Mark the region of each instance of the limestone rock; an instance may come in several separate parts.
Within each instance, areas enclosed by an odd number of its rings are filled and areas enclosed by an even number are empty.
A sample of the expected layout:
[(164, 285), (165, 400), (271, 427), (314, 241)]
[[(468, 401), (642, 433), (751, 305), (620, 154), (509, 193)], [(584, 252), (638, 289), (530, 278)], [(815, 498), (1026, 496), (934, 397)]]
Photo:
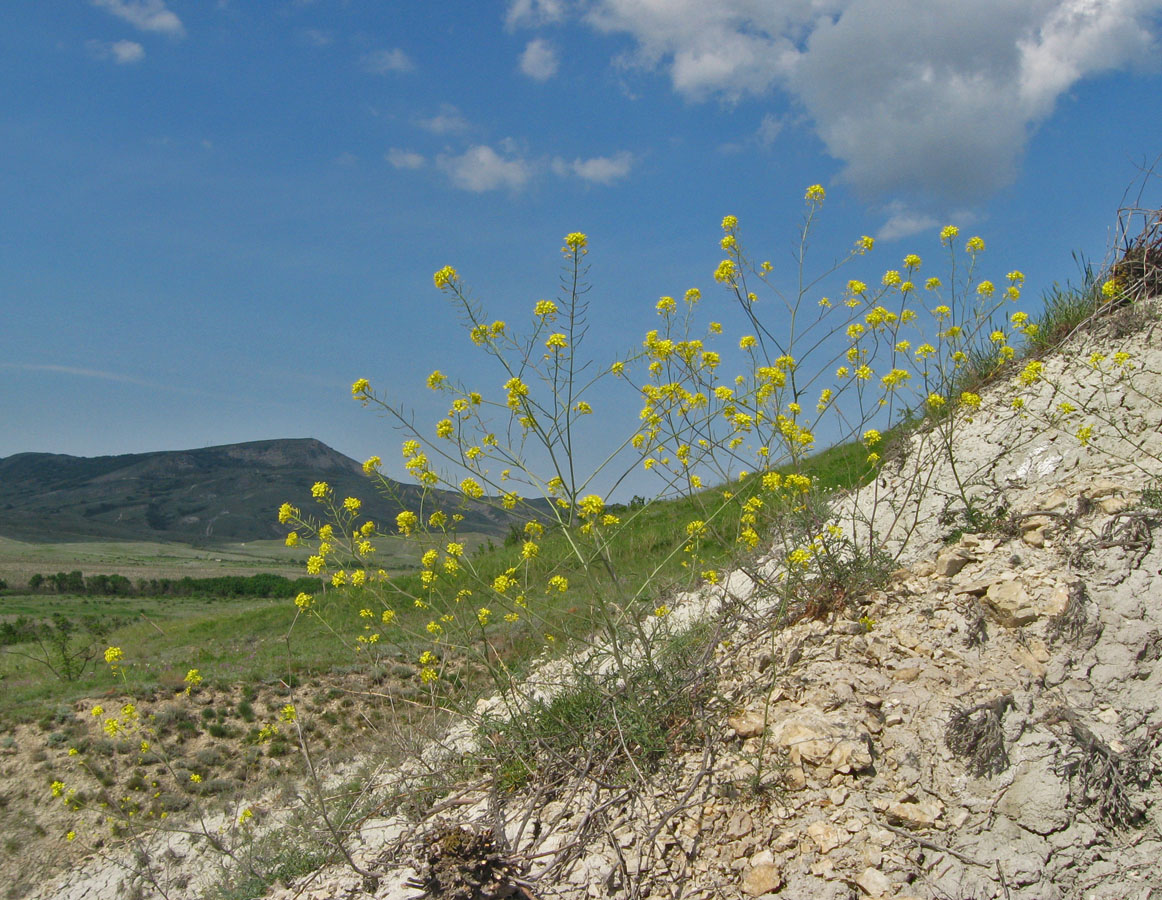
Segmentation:
[(1026, 544), (1035, 547), (1044, 547), (1046, 539), (1046, 529), (1054, 522), (1051, 517), (1043, 515), (1027, 517), (1021, 521), (1022, 539)]
[(836, 743), (827, 758), (827, 764), (838, 772), (845, 773), (864, 771), (872, 766), (873, 759), (866, 743), (862, 741), (852, 740), (844, 740)]
[(826, 854), (847, 841), (849, 837), (847, 833), (830, 822), (822, 821), (817, 821), (808, 826), (807, 831), (809, 836), (816, 845), (820, 853)]
[(1041, 618), (1059, 615), (1068, 604), (1069, 586), (1058, 582), (1051, 590), (1046, 591), (1039, 586), (1031, 587), (1023, 577), (1009, 580), (999, 580), (990, 585), (984, 595), (984, 602), (992, 618), (1004, 627), (1018, 627), (1029, 624)]
[(755, 897), (776, 891), (782, 886), (783, 881), (780, 869), (775, 864), (765, 864), (751, 867), (747, 872), (742, 881), (741, 888), (744, 894)]
[(959, 573), (967, 564), (975, 560), (976, 556), (964, 547), (958, 546), (943, 550), (937, 557), (934, 569), (936, 575), (946, 577), (952, 577)]
[(766, 726), (765, 718), (760, 712), (748, 711), (735, 716), (729, 717), (727, 723), (737, 736), (743, 739), (756, 737), (762, 734)]
[(776, 746), (785, 748), (789, 751), (792, 763), (796, 764), (802, 759), (814, 763), (820, 763), (827, 759), (835, 746), (830, 725), (817, 711), (809, 709), (790, 715), (778, 722), (772, 730), (772, 737)]
[(892, 804), (887, 808), (886, 812), (889, 818), (905, 826), (915, 828), (924, 828), (933, 826), (943, 813), (943, 805), (937, 800), (918, 802), (900, 802)]
[(868, 866), (854, 881), (866, 895), (876, 900), (890, 895), (893, 883), (889, 878), (880, 871)]
[(726, 832), (726, 837), (731, 840), (736, 840), (750, 835), (754, 827), (752, 816), (744, 810), (738, 810), (731, 817)]

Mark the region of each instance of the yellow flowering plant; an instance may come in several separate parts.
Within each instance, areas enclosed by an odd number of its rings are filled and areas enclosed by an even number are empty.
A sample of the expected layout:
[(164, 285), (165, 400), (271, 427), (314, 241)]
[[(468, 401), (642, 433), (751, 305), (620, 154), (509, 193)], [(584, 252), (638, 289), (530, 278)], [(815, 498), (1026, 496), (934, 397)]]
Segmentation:
[[(848, 279), (841, 303), (817, 302), (813, 292), (840, 268), (871, 253), (875, 241), (863, 236), (837, 264), (817, 275), (806, 268), (808, 236), (827, 194), (816, 184), (805, 193), (805, 215), (797, 246), (795, 286), (787, 290), (769, 263), (754, 264), (747, 253), (737, 217), (725, 216), (720, 248), (725, 254), (712, 276), (736, 301), (744, 331), (737, 341), (740, 371), (727, 372), (720, 320), (701, 325), (702, 292), (694, 287), (656, 300), (657, 327), (648, 330), (639, 348), (604, 366), (585, 358), (588, 237), (576, 231), (565, 238), (563, 292), (554, 300), (536, 300), (527, 332), (488, 317), (457, 270), (448, 265), (434, 275), (434, 285), (455, 305), (473, 344), (494, 360), (501, 396), (489, 398), (437, 369), (426, 385), (448, 399), (448, 413), (436, 422), (433, 440), (362, 378), (351, 385), (354, 399), (384, 411), (404, 431), (403, 466), (426, 492), (419, 508), (403, 510), (395, 523), (398, 534), (424, 540), (429, 547), (416, 581), (382, 579), (370, 556), (381, 527), (360, 523), (357, 499), (338, 500), (326, 484), (311, 490), (326, 521), (322, 525), (284, 506), (279, 517), (299, 535), (319, 541), (307, 567), (338, 589), (354, 584), (378, 598), (383, 615), (366, 617), (357, 647), (365, 651), (425, 638), (438, 659), (419, 666), (433, 690), (453, 655), (466, 655), (506, 682), (508, 674), (493, 664), (493, 629), (512, 626), (560, 633), (531, 598), (556, 595), (569, 576), (591, 585), (600, 602), (577, 618), (582, 630), (568, 636), (592, 643), (585, 630), (597, 625), (601, 644), (623, 665), (623, 632), (643, 641), (650, 579), (629, 585), (615, 576), (599, 591), (593, 576), (611, 571), (610, 542), (628, 522), (602, 514), (603, 498), (587, 491), (598, 482), (617, 485), (638, 465), (661, 480), (657, 497), (685, 497), (702, 527), (678, 540), (666, 560), (679, 559), (693, 581), (708, 567), (707, 537), (754, 555), (773, 542), (797, 578), (851, 549), (851, 538), (827, 534), (805, 467), (820, 442), (875, 432), (912, 408), (924, 408), (941, 424), (949, 450), (956, 409), (974, 409), (973, 392), (955, 390), (958, 376), (980, 344), (1006, 351), (1009, 333), (994, 322), (996, 311), (1020, 292), (1021, 273), (1009, 273), (1006, 293), (974, 275), (985, 242), (974, 237), (964, 245), (968, 263), (958, 272), (958, 229), (950, 226), (939, 234), (950, 260), (947, 281), (931, 275), (918, 290), (923, 260), (913, 252), (876, 279)], [(537, 540), (526, 540), (501, 572), (478, 569), (472, 557), (450, 553), (441, 543), (456, 544), (456, 528), (435, 505), (438, 488), (460, 496), (462, 503), (496, 503), (538, 528), (549, 522), (562, 547), (552, 559)], [(577, 443), (582, 420), (593, 415), (592, 388), (604, 377), (612, 377), (642, 397), (637, 425), (592, 472), (579, 472)], [(884, 446), (865, 440), (868, 471), (884, 464)], [(382, 490), (389, 485), (375, 456), (364, 468)], [(859, 552), (869, 559), (881, 554), (880, 538), (872, 534)], [(776, 487), (742, 472), (791, 474)], [(419, 609), (422, 618), (409, 626), (402, 611)], [(318, 605), (299, 604), (300, 611), (318, 615)], [(738, 489), (707, 491), (737, 481)]]

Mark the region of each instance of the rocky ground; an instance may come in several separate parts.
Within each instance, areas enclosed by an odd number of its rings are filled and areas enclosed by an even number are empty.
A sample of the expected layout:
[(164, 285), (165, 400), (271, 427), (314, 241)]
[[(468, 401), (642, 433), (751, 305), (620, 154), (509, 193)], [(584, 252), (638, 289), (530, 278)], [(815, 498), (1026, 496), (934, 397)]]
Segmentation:
[[(1162, 658), (1162, 498), (1154, 490), (1162, 469), (1162, 355), (1156, 327), (1112, 317), (1103, 329), (1075, 338), (1045, 363), (1041, 380), (1017, 387), (1010, 378), (982, 392), (983, 404), (955, 433), (959, 475), (990, 527), (966, 533), (954, 514), (959, 493), (936, 432), (918, 432), (906, 457), (887, 466), (875, 484), (835, 505), (836, 521), (857, 537), (871, 527), (895, 540), (898, 568), (885, 588), (845, 599), (831, 616), (786, 621), (771, 585), (777, 565), (733, 574), (725, 587), (674, 601), (679, 618), (716, 616), (726, 628), (716, 649), (702, 738), (664, 759), (658, 769), (616, 783), (581, 777), (501, 795), (469, 785), (410, 817), (389, 806), (367, 820), (350, 845), (356, 866), (334, 865), (269, 893), (270, 898), (453, 898), (764, 897), (815, 900), (878, 898), (937, 900), (1143, 900), (1162, 897), (1162, 835), (1159, 831)], [(95, 864), (39, 891), (38, 898), (115, 897), (94, 887)], [(1087, 423), (1094, 427), (1087, 447), (1076, 436)], [(1118, 350), (1131, 355), (1119, 368), (1111, 360)], [(449, 758), (433, 747), (428, 762)], [(1062, 401), (1085, 413), (1061, 413)]]

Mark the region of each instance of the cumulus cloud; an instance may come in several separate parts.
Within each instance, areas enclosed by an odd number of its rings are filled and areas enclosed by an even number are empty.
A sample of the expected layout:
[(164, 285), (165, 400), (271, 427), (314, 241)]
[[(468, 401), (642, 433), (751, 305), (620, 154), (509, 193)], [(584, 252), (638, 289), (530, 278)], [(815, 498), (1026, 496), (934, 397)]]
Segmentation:
[(141, 44), (127, 40), (121, 40), (109, 43), (98, 41), (89, 41), (86, 45), (94, 58), (105, 60), (111, 60), (119, 65), (133, 64), (145, 58), (145, 50)]
[(369, 73), (382, 75), (394, 72), (406, 72), (414, 69), (414, 64), (408, 56), (401, 48), (377, 50), (363, 56), (361, 62), (362, 68)]
[[(920, 6), (893, 16), (868, 0), (856, 0), (838, 21), (821, 24), (812, 34), (790, 84), (812, 115), (829, 152), (846, 163), (844, 177), (866, 192), (881, 193), (926, 188), (958, 201), (991, 191), (1014, 179), (1029, 135), (1053, 112), (1057, 99), (1083, 77), (1146, 57), (1152, 44), (1146, 15), (1149, 4), (1127, 0), (1036, 0), (1016, 5), (1006, 0), (979, 0), (972, 4), (927, 0), (929, 14)], [(896, 47), (914, 46), (904, 61), (888, 53), (868, 54), (867, 47)]]
[(939, 222), (930, 215), (911, 209), (902, 203), (897, 202), (889, 205), (887, 210), (889, 217), (876, 235), (877, 240), (890, 241), (910, 236), (935, 229)]
[(999, 188), (1014, 177), (1029, 136), (1052, 113), (1059, 98), (1081, 80), (1109, 70), (1150, 62), (1156, 54), (1154, 33), (1162, 8), (1162, 0), (991, 0), (896, 0), (787, 0), (778, 4), (739, 0), (670, 0), (666, 4), (633, 0), (595, 0), (584, 8), (584, 21), (601, 32), (629, 35), (635, 41), (630, 63), (667, 72), (674, 90), (691, 100), (765, 98), (782, 91), (804, 106), (829, 153), (844, 163), (844, 178), (867, 194), (931, 193), (956, 202)]
[(421, 154), (396, 148), (391, 148), (385, 156), (390, 165), (397, 169), (403, 169), (412, 170), (420, 168), (424, 166), (426, 162), (425, 157)]
[(448, 104), (442, 104), (439, 113), (429, 118), (419, 120), (417, 124), (422, 128), (435, 134), (441, 135), (458, 133), (465, 131), (469, 128), (469, 123), (455, 106)]
[(634, 160), (633, 155), (626, 150), (609, 157), (594, 157), (587, 159), (576, 158), (571, 162), (557, 156), (552, 163), (553, 172), (561, 176), (574, 176), (593, 183), (608, 185), (627, 177), (631, 170)]
[(506, 15), (506, 25), (510, 28), (535, 26), (560, 22), (566, 17), (566, 5), (564, 0), (511, 0)]
[(817, 11), (824, 13), (839, 3), (826, 0), (792, 0), (780, 3), (757, 3), (752, 0), (718, 0), (714, 4), (699, 0), (669, 0), (665, 3), (653, 3), (640, 0), (599, 0), (588, 9), (584, 19), (595, 29), (607, 33), (629, 33), (637, 43), (634, 53), (625, 61), (638, 66), (667, 69), (675, 91), (699, 101), (716, 94), (735, 101), (747, 94), (763, 94), (792, 69), (797, 56), (795, 36)]
[(185, 29), (179, 17), (168, 8), (163, 0), (92, 0), (93, 5), (104, 10), (143, 31), (165, 34), (172, 37), (179, 38), (185, 36)]
[(520, 58), (520, 69), (526, 75), (538, 81), (545, 81), (554, 76), (558, 70), (559, 62), (556, 50), (549, 41), (539, 38), (533, 40), (528, 43)]
[(468, 191), (479, 193), (506, 187), (515, 190), (523, 186), (531, 177), (532, 169), (528, 162), (518, 157), (505, 158), (487, 145), (475, 145), (460, 155), (439, 157), (438, 164), (448, 174), (455, 186)]

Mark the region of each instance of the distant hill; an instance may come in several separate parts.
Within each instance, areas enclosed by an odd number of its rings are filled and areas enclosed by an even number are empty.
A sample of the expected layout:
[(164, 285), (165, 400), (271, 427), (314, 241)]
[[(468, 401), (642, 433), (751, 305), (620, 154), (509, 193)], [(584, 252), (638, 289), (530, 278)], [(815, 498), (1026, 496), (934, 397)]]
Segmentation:
[[(403, 506), (416, 509), (420, 488), (391, 481), (394, 497), (379, 496), (359, 463), (314, 439), (282, 439), (195, 449), (88, 458), (46, 453), (23, 453), (0, 459), (0, 536), (27, 541), (146, 540), (209, 544), (279, 538), (287, 533), (277, 522), (277, 508), (289, 501), (308, 515), (316, 509), (309, 490), (316, 481), (328, 481), (340, 499), (351, 495), (363, 499), (363, 515), (390, 526)], [(461, 509), (459, 496), (444, 493), (449, 511), (454, 508), (466, 515), (461, 530), (500, 535), (508, 532), (511, 515), (478, 502)]]

